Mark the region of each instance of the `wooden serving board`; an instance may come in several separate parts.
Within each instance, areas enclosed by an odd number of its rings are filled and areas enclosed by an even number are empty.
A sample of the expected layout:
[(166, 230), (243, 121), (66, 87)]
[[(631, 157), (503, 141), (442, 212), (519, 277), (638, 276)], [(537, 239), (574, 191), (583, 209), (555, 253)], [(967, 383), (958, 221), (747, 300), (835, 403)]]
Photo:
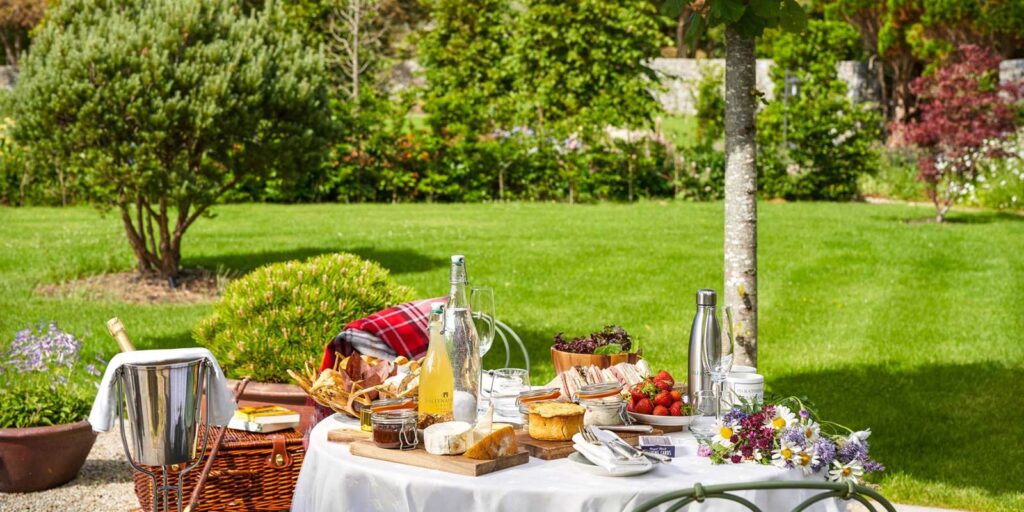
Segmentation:
[[(544, 460), (551, 460), (565, 458), (575, 451), (572, 441), (552, 441), (538, 440), (530, 437), (526, 429), (516, 431), (517, 443), (521, 446), (526, 448), (531, 456)], [(632, 446), (637, 446), (641, 435), (648, 436), (660, 435), (665, 432), (659, 429), (662, 427), (656, 427), (649, 433), (625, 432), (616, 432), (624, 441)]]
[(426, 452), (424, 448), (420, 446), (413, 450), (401, 450), (380, 448), (371, 441), (355, 441), (350, 444), (351, 454), (359, 456), (452, 473), (469, 476), (479, 476), (515, 466), (527, 463), (529, 459), (529, 453), (521, 448), (516, 454), (492, 460), (477, 460), (468, 458), (462, 455), (436, 455)]

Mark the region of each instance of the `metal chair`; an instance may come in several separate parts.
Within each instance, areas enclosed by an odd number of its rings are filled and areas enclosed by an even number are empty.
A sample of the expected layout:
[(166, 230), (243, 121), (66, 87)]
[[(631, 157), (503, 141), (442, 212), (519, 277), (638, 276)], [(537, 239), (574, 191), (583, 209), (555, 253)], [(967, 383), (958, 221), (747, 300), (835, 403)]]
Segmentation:
[(529, 375), (531, 367), (529, 355), (526, 346), (518, 335), (506, 324), (496, 319), (492, 319), (495, 325), (495, 339), (500, 339), (505, 348), (505, 362), (503, 367), (509, 367), (511, 360), (512, 350), (509, 339), (517, 345), (523, 355), (525, 367)]
[(763, 512), (761, 508), (744, 498), (730, 493), (730, 491), (791, 489), (806, 489), (827, 491), (811, 497), (793, 507), (792, 512), (801, 512), (818, 502), (833, 498), (856, 501), (862, 504), (871, 512), (878, 512), (868, 498), (874, 499), (886, 512), (897, 512), (891, 503), (877, 492), (867, 487), (849, 482), (843, 483), (831, 482), (769, 481), (748, 483), (713, 485), (707, 486), (697, 483), (693, 487), (665, 494), (647, 501), (636, 507), (632, 512), (647, 512), (667, 503), (679, 500), (668, 508), (666, 512), (678, 512), (691, 503), (702, 503), (711, 499), (720, 499), (734, 502), (744, 506), (752, 512)]

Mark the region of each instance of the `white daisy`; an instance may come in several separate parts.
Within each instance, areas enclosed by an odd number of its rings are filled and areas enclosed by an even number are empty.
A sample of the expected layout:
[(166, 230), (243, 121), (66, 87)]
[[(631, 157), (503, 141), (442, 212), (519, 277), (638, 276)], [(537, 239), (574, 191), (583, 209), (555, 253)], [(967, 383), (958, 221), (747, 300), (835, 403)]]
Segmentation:
[(869, 438), (871, 434), (871, 429), (866, 429), (868, 430), (854, 432), (849, 435), (846, 442), (851, 443), (860, 444), (865, 441)]
[(728, 449), (732, 448), (734, 444), (731, 440), (732, 436), (738, 433), (738, 428), (727, 425), (720, 421), (719, 421), (716, 427), (716, 431), (712, 439), (712, 442)]
[(855, 459), (844, 465), (838, 460), (833, 460), (833, 468), (829, 472), (829, 480), (840, 482), (852, 481), (854, 483), (858, 483), (864, 472), (862, 464), (858, 459)]
[(806, 446), (811, 446), (820, 438), (820, 425), (813, 421), (814, 420), (807, 419), (805, 424), (801, 425), (800, 427), (806, 441)]
[(794, 464), (801, 469), (805, 476), (813, 473), (813, 466), (817, 465), (819, 458), (815, 450), (810, 450), (808, 451), (802, 451), (797, 454), (796, 455), (793, 460)]
[(781, 468), (785, 468), (787, 462), (794, 461), (794, 458), (802, 451), (801, 447), (788, 443), (783, 442), (780, 447), (772, 451), (772, 464)]
[(775, 413), (772, 418), (768, 419), (765, 426), (771, 427), (778, 430), (794, 425), (797, 421), (796, 415), (787, 407), (783, 405), (777, 405), (775, 408)]

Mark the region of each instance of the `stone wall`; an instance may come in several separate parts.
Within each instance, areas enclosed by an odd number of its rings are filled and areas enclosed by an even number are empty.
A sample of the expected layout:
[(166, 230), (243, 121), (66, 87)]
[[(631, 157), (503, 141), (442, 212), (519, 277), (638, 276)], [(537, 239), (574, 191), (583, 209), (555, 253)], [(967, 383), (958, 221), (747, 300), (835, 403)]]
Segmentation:
[[(697, 91), (697, 86), (703, 74), (716, 69), (724, 72), (725, 59), (679, 59), (659, 58), (652, 61), (651, 66), (660, 76), (664, 91), (658, 94), (660, 102), (666, 111), (673, 114), (691, 115), (695, 113), (694, 107)], [(867, 63), (855, 61), (842, 61), (837, 64), (838, 77), (847, 83), (849, 96), (856, 101), (878, 100), (878, 86), (873, 74), (869, 70)], [(774, 98), (774, 85), (769, 74), (774, 61), (767, 59), (758, 59), (756, 65), (756, 82), (758, 89), (769, 99)]]

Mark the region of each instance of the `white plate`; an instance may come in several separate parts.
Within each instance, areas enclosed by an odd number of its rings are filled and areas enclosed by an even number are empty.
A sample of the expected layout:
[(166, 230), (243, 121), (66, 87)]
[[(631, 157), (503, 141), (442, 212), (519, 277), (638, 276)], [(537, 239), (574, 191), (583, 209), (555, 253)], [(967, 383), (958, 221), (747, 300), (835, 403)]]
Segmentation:
[(655, 464), (645, 465), (639, 465), (632, 469), (627, 469), (615, 474), (611, 474), (603, 468), (596, 465), (579, 452), (573, 452), (568, 456), (568, 460), (572, 461), (581, 469), (592, 474), (603, 476), (616, 477), (624, 477), (640, 475), (648, 472), (654, 469)]
[(656, 426), (688, 426), (696, 416), (660, 416), (641, 414), (632, 412), (628, 412), (629, 416), (639, 423)]

